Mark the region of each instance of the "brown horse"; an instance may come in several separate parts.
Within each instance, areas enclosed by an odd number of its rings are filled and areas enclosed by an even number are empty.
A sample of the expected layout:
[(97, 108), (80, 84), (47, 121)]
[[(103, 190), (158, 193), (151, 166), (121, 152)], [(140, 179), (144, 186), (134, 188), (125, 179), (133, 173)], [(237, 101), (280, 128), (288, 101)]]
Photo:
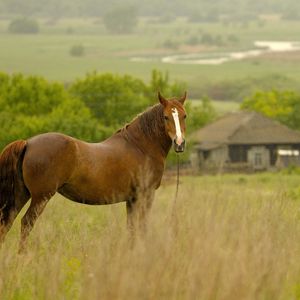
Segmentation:
[(164, 170), (165, 160), (173, 141), (175, 152), (184, 152), (185, 119), (186, 115), (183, 105), (186, 98), (186, 94), (181, 98), (166, 99), (158, 93), (160, 102), (139, 115), (131, 122), (107, 139), (100, 143), (87, 143), (59, 133), (47, 133), (35, 136), (27, 140), (18, 140), (8, 145), (3, 151), (0, 157), (0, 242), (4, 240), (5, 236), (22, 207), (31, 199), (30, 205), (21, 222), (21, 235), (20, 246), (24, 248), (24, 243), (35, 222), (45, 207), (50, 198), (57, 192), (73, 201), (93, 205), (101, 205), (126, 201), (128, 227), (132, 230), (138, 225), (143, 226), (153, 200), (155, 190), (159, 187)]

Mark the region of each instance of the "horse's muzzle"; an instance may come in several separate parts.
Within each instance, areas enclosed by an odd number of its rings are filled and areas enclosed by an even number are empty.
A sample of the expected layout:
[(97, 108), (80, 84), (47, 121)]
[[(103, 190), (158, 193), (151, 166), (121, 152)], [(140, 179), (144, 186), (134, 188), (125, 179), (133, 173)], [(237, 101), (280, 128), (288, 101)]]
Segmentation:
[(185, 148), (185, 140), (183, 139), (181, 143), (182, 144), (177, 144), (176, 142), (176, 138), (173, 143), (174, 145), (174, 149), (176, 153), (184, 152)]

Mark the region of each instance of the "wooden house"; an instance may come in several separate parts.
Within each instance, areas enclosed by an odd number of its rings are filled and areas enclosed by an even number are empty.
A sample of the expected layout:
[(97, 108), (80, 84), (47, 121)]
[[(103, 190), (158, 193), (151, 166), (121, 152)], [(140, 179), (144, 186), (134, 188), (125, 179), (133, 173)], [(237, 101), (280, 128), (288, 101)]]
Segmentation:
[(255, 112), (241, 111), (234, 113), (230, 113), (222, 117), (216, 121), (197, 131), (191, 136), (194, 143), (191, 159), (192, 166), (196, 169), (223, 170), (233, 171), (246, 170), (250, 171), (263, 170), (267, 170), (284, 167), (290, 164), (300, 165), (300, 132), (289, 128), (282, 124)]

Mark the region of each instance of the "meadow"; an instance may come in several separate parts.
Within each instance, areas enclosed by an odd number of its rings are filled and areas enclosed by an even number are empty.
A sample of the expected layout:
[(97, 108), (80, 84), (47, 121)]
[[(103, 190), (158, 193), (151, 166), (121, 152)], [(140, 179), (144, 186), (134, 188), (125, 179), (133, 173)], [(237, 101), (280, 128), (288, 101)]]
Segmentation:
[[(162, 63), (159, 58), (167, 55), (183, 53), (207, 53), (253, 49), (255, 40), (299, 41), (300, 22), (294, 21), (284, 21), (277, 18), (266, 18), (262, 21), (223, 23), (190, 23), (180, 18), (175, 21), (164, 24), (151, 19), (141, 19), (134, 33), (129, 35), (109, 35), (100, 19), (62, 19), (53, 24), (44, 19), (40, 19), (41, 33), (34, 35), (16, 35), (7, 33), (8, 20), (0, 20), (0, 70), (7, 72), (21, 72), (25, 74), (36, 74), (44, 76), (49, 79), (69, 82), (94, 70), (124, 74), (130, 74), (146, 81), (150, 81), (150, 74), (153, 69), (168, 71), (172, 79), (186, 82), (192, 98), (199, 98), (202, 94), (211, 93), (217, 97), (215, 90), (224, 90), (237, 85), (236, 91), (242, 89), (245, 84), (253, 85), (253, 89), (266, 86), (270, 88), (275, 85), (280, 87), (299, 89), (300, 65), (299, 55), (292, 55), (283, 52), (280, 56), (271, 55), (230, 62), (220, 65), (200, 65), (170, 64)], [(187, 42), (204, 34), (208, 34), (223, 41), (218, 45), (208, 45), (202, 44), (192, 45)], [(86, 51), (82, 57), (71, 56), (69, 52), (73, 45), (82, 45)], [(146, 57), (154, 58), (147, 61), (131, 61), (132, 57)], [(229, 36), (234, 37), (232, 42), (228, 42)], [(275, 75), (280, 76), (273, 82)], [(238, 94), (233, 92), (229, 95)]]
[(138, 240), (134, 248), (129, 247), (124, 204), (108, 206), (90, 207), (73, 203), (59, 196), (53, 198), (38, 221), (31, 235), (27, 252), (21, 255), (17, 255), (20, 217), (18, 218), (0, 252), (0, 298), (21, 300), (34, 299), (209, 299), (300, 299), (300, 200), (299, 175), (279, 173), (275, 174), (263, 174), (248, 175), (227, 175), (182, 177), (176, 207), (176, 223), (171, 217), (175, 185), (172, 181), (165, 181), (157, 193), (147, 234)]

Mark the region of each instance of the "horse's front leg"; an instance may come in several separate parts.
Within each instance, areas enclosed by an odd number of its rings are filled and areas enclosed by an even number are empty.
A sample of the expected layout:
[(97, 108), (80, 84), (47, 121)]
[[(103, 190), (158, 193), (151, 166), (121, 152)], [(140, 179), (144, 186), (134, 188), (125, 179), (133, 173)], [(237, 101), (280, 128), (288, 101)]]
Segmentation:
[(137, 231), (143, 235), (146, 233), (147, 225), (148, 220), (154, 197), (155, 190), (149, 190), (149, 191), (141, 193), (140, 192), (138, 196), (131, 199), (126, 202), (127, 216), (127, 226), (130, 233), (132, 239), (134, 240)]
[(149, 190), (142, 197), (140, 202), (141, 204), (139, 208), (139, 228), (140, 232), (144, 235), (146, 234), (148, 222), (152, 205), (154, 198), (154, 196), (155, 190)]
[(136, 202), (136, 198), (132, 198), (126, 201), (127, 223), (127, 227), (129, 232), (131, 236), (133, 236), (137, 226), (137, 215)]

